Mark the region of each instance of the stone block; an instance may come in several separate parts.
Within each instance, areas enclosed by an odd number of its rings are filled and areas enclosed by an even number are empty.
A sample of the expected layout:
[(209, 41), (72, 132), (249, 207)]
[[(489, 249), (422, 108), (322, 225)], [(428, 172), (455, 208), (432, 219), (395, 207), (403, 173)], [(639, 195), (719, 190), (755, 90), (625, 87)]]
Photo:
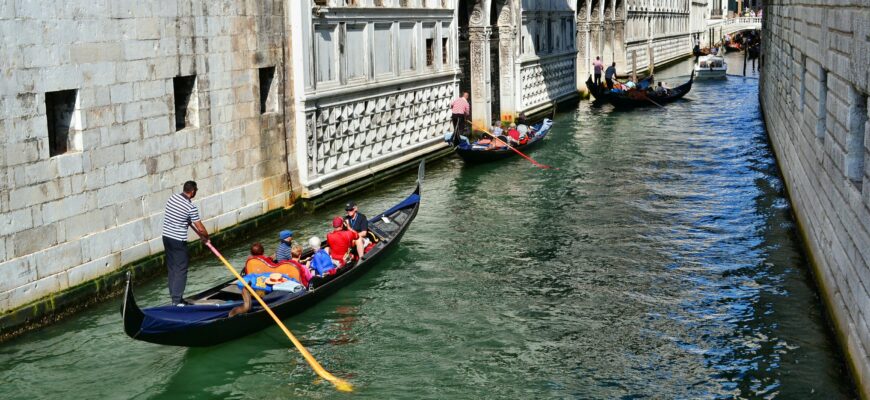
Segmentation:
[(82, 259), (81, 248), (78, 242), (69, 242), (52, 247), (35, 254), (31, 258), (31, 264), (35, 265), (37, 272), (37, 278), (42, 279), (65, 271), (70, 268), (82, 263)]
[(73, 287), (107, 274), (116, 270), (120, 267), (120, 256), (118, 253), (90, 261), (78, 266), (70, 268), (67, 272), (69, 286)]
[(139, 219), (143, 217), (142, 200), (138, 198), (123, 201), (115, 205), (115, 218), (118, 224), (122, 224)]
[(106, 41), (108, 42), (90, 43), (79, 43), (71, 45), (69, 50), (70, 54), (71, 62), (79, 64), (87, 64), (105, 62), (114, 62), (122, 60), (122, 49), (120, 43), (115, 41)]
[(173, 129), (170, 125), (170, 119), (166, 116), (158, 116), (160, 117), (149, 118), (144, 121), (144, 128), (143, 133), (145, 138), (160, 136), (172, 133)]
[(151, 254), (151, 250), (150, 245), (148, 241), (144, 241), (129, 248), (121, 251), (120, 256), (121, 262), (120, 260), (121, 265), (126, 265), (135, 261), (139, 260), (148, 256)]
[[(135, 22), (136, 30), (136, 38), (141, 40), (152, 39), (160, 39), (160, 27), (161, 19), (157, 18), (137, 18)], [(174, 4), (172, 8), (177, 8)]]
[(106, 185), (112, 185), (116, 183), (129, 181), (146, 175), (146, 169), (141, 160), (136, 160), (116, 165), (106, 169), (105, 172)]
[(83, 194), (68, 196), (56, 201), (45, 203), (39, 208), (42, 216), (42, 224), (48, 224), (53, 223), (73, 216), (80, 213), (84, 212), (86, 208), (87, 195)]
[(86, 262), (108, 256), (113, 253), (112, 250), (112, 242), (113, 230), (105, 230), (94, 234), (83, 237), (79, 242), (81, 249), (83, 262)]
[(145, 225), (145, 220), (138, 220), (117, 227), (110, 231), (113, 232), (112, 239), (112, 252), (118, 252), (127, 249), (145, 241), (144, 235)]
[(141, 100), (161, 98), (167, 95), (167, 81), (161, 79), (156, 80), (135, 82), (133, 85), (133, 90), (137, 99)]
[(0, 20), (9, 20), (14, 19), (16, 14), (15, 9), (15, 0), (0, 0)]
[(58, 174), (58, 177), (67, 177), (76, 174), (81, 174), (83, 171), (83, 158), (82, 153), (71, 153), (53, 157), (50, 161), (54, 164)]
[(101, 140), (104, 146), (90, 151), (90, 156), (91, 168), (95, 169), (113, 166), (122, 163), (124, 160), (124, 146), (120, 144), (106, 146), (107, 142), (113, 142), (119, 139), (111, 136), (111, 132), (122, 132), (122, 129), (105, 129), (106, 136), (105, 140)]
[(134, 101), (134, 87), (132, 83), (123, 83), (119, 84), (113, 85), (110, 88), (111, 101), (116, 104), (123, 103), (128, 103)]
[(30, 283), (37, 279), (37, 270), (35, 265), (31, 265), (31, 259), (26, 257), (19, 257), (6, 262), (0, 263), (0, 293), (11, 290), (18, 286)]
[(82, 84), (85, 86), (106, 86), (114, 84), (117, 80), (117, 76), (115, 74), (114, 62), (104, 61), (103, 62), (84, 64), (78, 64), (82, 79)]
[(33, 228), (33, 222), (30, 208), (24, 208), (9, 212), (0, 213), (0, 236), (5, 236), (10, 235), (29, 229)]
[(241, 222), (260, 216), (264, 213), (264, 204), (261, 200), (257, 202), (254, 202), (238, 210), (238, 221)]
[[(40, 160), (40, 153), (39, 142), (34, 139), (15, 143), (5, 143), (3, 152), (4, 151), (6, 159), (6, 166), (12, 166), (30, 163)], [(41, 118), (42, 122), (46, 122), (44, 118)]]
[(101, 209), (91, 210), (75, 215), (63, 221), (65, 230), (65, 238), (69, 241), (76, 240), (82, 237), (104, 231), (114, 221), (114, 210), (110, 207)]
[(13, 236), (13, 247), (17, 256), (22, 256), (36, 252), (41, 250), (48, 246), (53, 246), (57, 244), (57, 228), (53, 225), (43, 225), (24, 230), (19, 232)]
[(48, 277), (14, 288), (10, 296), (10, 307), (15, 308), (48, 296), (68, 287), (67, 273), (58, 274)]
[(130, 61), (137, 60), (150, 60), (156, 57), (158, 54), (159, 40), (129, 40), (124, 42), (123, 48), (124, 50), (124, 60)]

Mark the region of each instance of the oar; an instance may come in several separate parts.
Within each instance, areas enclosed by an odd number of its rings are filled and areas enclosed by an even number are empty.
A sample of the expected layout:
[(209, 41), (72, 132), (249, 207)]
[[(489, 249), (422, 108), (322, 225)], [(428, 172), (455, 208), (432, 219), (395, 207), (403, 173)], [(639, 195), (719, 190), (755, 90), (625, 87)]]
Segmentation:
[[(513, 151), (529, 161), (534, 165), (540, 168), (545, 169), (555, 169), (552, 167), (547, 165), (541, 164), (536, 161), (528, 156), (524, 154), (509, 144), (499, 139), (495, 136), (485, 129), (477, 128), (480, 132), (481, 131), (485, 133), (497, 141), (503, 144)], [(468, 123), (471, 124), (470, 120)]]
[(244, 286), (247, 291), (254, 297), (273, 319), (299, 351), (315, 372), (321, 377), (334, 384), (337, 389), (341, 391), (349, 392), (353, 390), (352, 385), (348, 382), (336, 377), (324, 369), (274, 313), (268, 305), (256, 293), (233, 267), (210, 242), (206, 241), (205, 244), (222, 262), (225, 266)]
[(653, 104), (661, 108), (666, 108), (664, 107), (650, 98), (646, 95), (644, 95), (645, 98)]

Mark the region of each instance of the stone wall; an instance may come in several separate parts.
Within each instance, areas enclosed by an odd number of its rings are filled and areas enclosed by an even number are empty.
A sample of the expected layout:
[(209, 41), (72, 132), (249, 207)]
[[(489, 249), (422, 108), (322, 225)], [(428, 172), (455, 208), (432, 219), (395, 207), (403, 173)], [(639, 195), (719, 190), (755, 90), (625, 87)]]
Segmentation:
[[(0, 9), (0, 144), (0, 312), (4, 312), (109, 273), (135, 260), (163, 251), (161, 236), (164, 203), (188, 179), (199, 183), (198, 203), (206, 225), (212, 232), (287, 205), (290, 191), (284, 130), (284, 2), (279, 0), (250, 2), (217, 2), (182, 0), (145, 2), (68, 0), (61, 2), (2, 1)], [(260, 93), (261, 76), (273, 84)]]
[(825, 2), (818, 0), (766, 2), (763, 21), (763, 67), (761, 79), (761, 98), (768, 131), (787, 185), (795, 213), (810, 251), (817, 279), (864, 397), (870, 399), (870, 128), (867, 103), (870, 86), (870, 6), (859, 1)]

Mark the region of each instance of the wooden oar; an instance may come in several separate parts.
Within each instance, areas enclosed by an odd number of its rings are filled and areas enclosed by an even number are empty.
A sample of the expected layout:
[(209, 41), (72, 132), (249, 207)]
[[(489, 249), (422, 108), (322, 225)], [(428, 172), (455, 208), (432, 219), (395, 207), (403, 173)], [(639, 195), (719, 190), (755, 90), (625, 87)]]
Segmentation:
[[(534, 165), (540, 168), (545, 169), (555, 169), (553, 167), (539, 163), (530, 157), (524, 154), (509, 144), (499, 139), (491, 133), (485, 129), (477, 128), (477, 130), (485, 133), (497, 141), (503, 144), (510, 149), (529, 161)], [(470, 120), (468, 123), (471, 124)], [(472, 126), (473, 130), (475, 128)]]
[(205, 245), (219, 258), (228, 270), (235, 276), (237, 280), (243, 284), (245, 288), (260, 304), (263, 308), (273, 319), (299, 351), (315, 372), (321, 377), (334, 384), (339, 391), (351, 392), (353, 390), (352, 385), (348, 382), (336, 377), (324, 369), (318, 362), (297, 339), (256, 292), (248, 284), (242, 277), (233, 267), (209, 241), (204, 241)]

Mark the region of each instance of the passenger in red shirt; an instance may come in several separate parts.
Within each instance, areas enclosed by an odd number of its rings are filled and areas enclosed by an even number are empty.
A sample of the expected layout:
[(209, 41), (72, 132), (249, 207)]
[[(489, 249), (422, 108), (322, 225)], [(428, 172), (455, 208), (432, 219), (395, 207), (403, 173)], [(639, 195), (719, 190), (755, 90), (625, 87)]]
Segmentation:
[(511, 123), (508, 131), (508, 135), (510, 139), (511, 144), (515, 144), (513, 145), (519, 144), (520, 140), (520, 133), (517, 129), (517, 127), (515, 123)]
[(355, 240), (359, 239), (359, 235), (353, 230), (346, 229), (344, 219), (340, 217), (335, 217), (333, 223), (334, 231), (328, 234), (326, 238), (330, 252), (330, 256), (335, 260), (339, 261), (342, 268), (345, 264), (345, 260), (349, 250), (352, 246)]

